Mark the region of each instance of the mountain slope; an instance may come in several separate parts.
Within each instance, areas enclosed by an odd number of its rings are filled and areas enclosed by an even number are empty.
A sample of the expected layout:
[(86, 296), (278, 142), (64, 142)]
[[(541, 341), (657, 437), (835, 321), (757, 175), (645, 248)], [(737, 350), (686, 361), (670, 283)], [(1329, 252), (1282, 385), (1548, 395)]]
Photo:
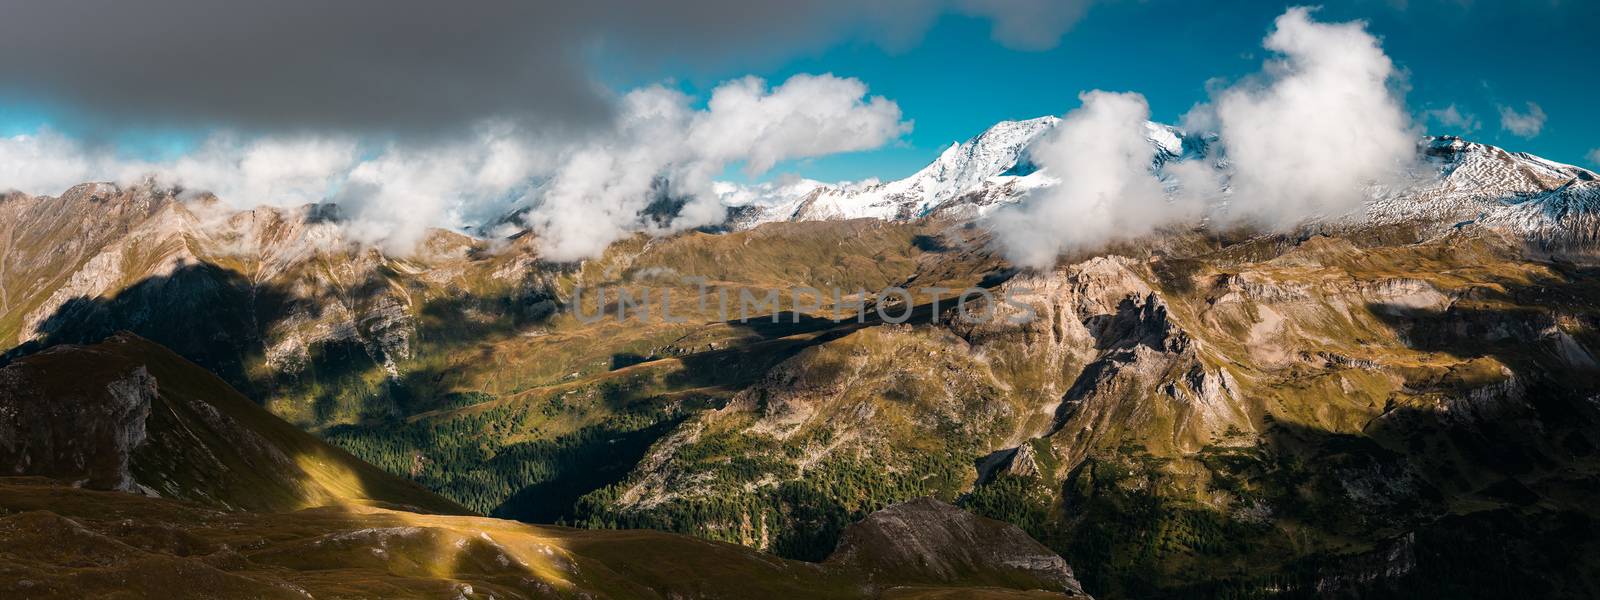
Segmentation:
[(1546, 250), (1585, 253), (1600, 240), (1600, 177), (1588, 170), (1453, 137), (1447, 136), (1426, 139), (1422, 147), (1426, 169), (1419, 184), (1410, 188), (1380, 192), (1360, 220), (1374, 224), (1422, 220), (1454, 226), (1467, 222), (1479, 223), (1511, 232)]
[(959, 571), (909, 572), (880, 555), (846, 549), (823, 565), (778, 559), (739, 546), (650, 531), (585, 531), (466, 516), (455, 505), (333, 448), (271, 416), (201, 369), (132, 334), (119, 334), (96, 346), (57, 346), (0, 368), (0, 538), (0, 596), (36, 598), (133, 595), (143, 597), (453, 597), (742, 598), (756, 596), (836, 598), (958, 596), (967, 597), (1085, 597), (1066, 564), (1011, 525), (979, 519), (950, 507), (935, 515), (900, 515), (895, 522), (930, 539), (947, 539), (978, 527), (993, 537), (981, 555), (925, 543), (897, 557), (918, 564), (960, 564)]
[[(685, 416), (720, 404), (760, 372), (813, 340), (786, 338), (785, 329), (817, 335), (815, 327), (754, 327), (732, 322), (695, 297), (802, 286), (875, 290), (904, 281), (941, 253), (923, 243), (937, 228), (915, 224), (851, 223), (786, 223), (725, 235), (694, 233), (654, 242), (640, 237), (615, 244), (604, 258), (579, 265), (543, 264), (526, 236), (497, 245), (442, 231), (414, 255), (393, 257), (350, 237), (332, 206), (226, 211), (211, 199), (179, 200), (176, 190), (85, 184), (53, 200), (14, 195), (4, 206), (21, 222), (62, 219), (60, 247), (78, 248), (77, 231), (100, 245), (84, 243), (56, 268), (68, 274), (48, 283), (22, 278), (6, 286), (33, 294), (12, 299), (8, 334), (27, 341), (7, 354), (17, 358), (62, 343), (94, 343), (120, 330), (134, 331), (205, 367), (280, 417), (320, 434), (389, 471), (419, 481), (476, 511), (547, 521), (560, 519), (576, 497), (619, 479), (655, 438)], [(648, 288), (670, 287), (678, 322), (604, 319), (589, 324), (563, 308), (593, 300), (598, 287), (629, 288), (637, 299)], [(19, 266), (61, 259), (47, 244), (30, 245), (0, 259)], [(982, 276), (952, 265), (938, 268), (969, 282)], [(22, 329), (22, 314), (42, 314), (33, 330)], [(707, 275), (706, 286), (682, 278), (693, 271)], [(590, 290), (580, 303), (572, 297), (581, 285)]]
[[(0, 306), (0, 338), (18, 344), (14, 356), (59, 343), (91, 343), (124, 329), (137, 332), (202, 365), (295, 423), (314, 425), (410, 412), (412, 396), (388, 393), (386, 382), (399, 376), (401, 362), (415, 369), (442, 349), (460, 346), (544, 319), (554, 311), (553, 288), (561, 273), (529, 270), (535, 258), (527, 243), (513, 244), (497, 253), (485, 253), (487, 242), (437, 230), (414, 254), (394, 258), (358, 242), (340, 221), (336, 207), (324, 205), (232, 211), (208, 197), (180, 201), (181, 190), (154, 188), (149, 183), (125, 188), (102, 184), (79, 185), (56, 199), (13, 195), (0, 204), (0, 240), (11, 246), (0, 264), (0, 287), (10, 291)], [(170, 323), (206, 323), (206, 335), (195, 335)]]
[(593, 531), (537, 526), (485, 518), (421, 514), (367, 507), (324, 508), (287, 513), (219, 512), (181, 501), (75, 488), (36, 478), (0, 477), (0, 596), (40, 599), (115, 596), (186, 598), (246, 597), (259, 598), (354, 597), (417, 598), (820, 598), (1086, 598), (1062, 591), (982, 585), (999, 577), (977, 574), (978, 585), (965, 586), (953, 578), (881, 577), (868, 584), (862, 573), (868, 562), (841, 560), (822, 565), (779, 559), (737, 546), (651, 531)]
[(460, 514), (465, 510), (411, 482), (383, 472), (272, 416), (216, 377), (162, 347), (125, 332), (93, 346), (57, 346), (0, 367), (0, 440), (0, 462), (11, 475), (39, 475), (74, 481), (92, 489), (109, 489), (186, 500), (217, 508), (281, 511), (328, 505), (358, 504), (401, 507), (414, 511)]
[[(912, 494), (935, 494), (988, 516), (1016, 523), (1069, 558), (1091, 593), (1115, 597), (1336, 589), (1374, 595), (1446, 588), (1470, 597), (1535, 589), (1552, 596), (1581, 597), (1596, 589), (1600, 551), (1592, 542), (1562, 542), (1559, 523), (1596, 519), (1582, 489), (1595, 484), (1600, 364), (1600, 277), (1589, 267), (1530, 258), (1524, 242), (1476, 224), (1421, 238), (1379, 226), (1338, 237), (1220, 239), (1181, 233), (1072, 259), (1054, 271), (1015, 273), (996, 287), (1038, 315), (1027, 323), (965, 323), (948, 312), (938, 323), (864, 328), (810, 348), (775, 366), (720, 410), (691, 418), (655, 445), (627, 479), (579, 501), (582, 520), (704, 532), (746, 531), (744, 543), (802, 557), (844, 535), (837, 516)], [(1460, 556), (1455, 526), (1509, 548), (1536, 548), (1517, 558)]]

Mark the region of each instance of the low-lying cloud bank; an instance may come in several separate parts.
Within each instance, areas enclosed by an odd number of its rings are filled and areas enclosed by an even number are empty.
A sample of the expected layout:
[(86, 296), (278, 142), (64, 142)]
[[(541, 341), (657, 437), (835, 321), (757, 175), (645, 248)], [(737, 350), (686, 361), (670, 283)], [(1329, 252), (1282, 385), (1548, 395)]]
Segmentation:
[[(79, 182), (101, 180), (132, 182), (153, 174), (163, 183), (212, 192), (232, 206), (293, 205), (331, 200), (342, 205), (353, 238), (399, 252), (409, 252), (430, 227), (473, 227), (526, 207), (525, 222), (538, 233), (544, 254), (552, 260), (574, 260), (598, 255), (608, 244), (635, 231), (663, 233), (720, 222), (725, 216), (711, 183), (729, 165), (741, 165), (747, 174), (761, 174), (780, 161), (875, 148), (897, 139), (911, 128), (894, 101), (870, 95), (862, 81), (826, 75), (796, 75), (775, 88), (752, 76), (715, 87), (704, 108), (696, 108), (693, 97), (663, 86), (645, 87), (624, 95), (612, 126), (578, 135), (542, 140), (507, 122), (482, 122), (468, 138), (447, 142), (370, 144), (353, 135), (244, 138), (225, 133), (212, 136), (192, 151), (164, 161), (134, 159), (45, 130), (0, 140), (0, 186), (35, 194), (53, 194)], [(656, 201), (672, 202), (671, 211), (645, 211)]]
[(1169, 226), (1196, 223), (1202, 217), (1217, 225), (1287, 228), (1315, 216), (1341, 214), (1359, 208), (1369, 186), (1393, 182), (1405, 176), (1416, 159), (1417, 130), (1404, 106), (1397, 70), (1362, 22), (1324, 23), (1312, 20), (1311, 9), (1300, 7), (1280, 15), (1263, 45), (1278, 56), (1265, 62), (1261, 72), (1213, 92), (1211, 102), (1195, 107), (1183, 120), (1189, 130), (1216, 132), (1218, 142), (1206, 158), (1168, 162), (1159, 177), (1151, 170), (1155, 150), (1145, 138), (1148, 109), (1143, 96), (1092, 91), (1081, 95), (1082, 106), (1067, 114), (1058, 128), (1031, 153), (1036, 162), (1063, 182), (1041, 190), (1020, 204), (997, 211), (990, 222), (1009, 260), (1033, 268), (1048, 268), (1060, 252), (1086, 249)]

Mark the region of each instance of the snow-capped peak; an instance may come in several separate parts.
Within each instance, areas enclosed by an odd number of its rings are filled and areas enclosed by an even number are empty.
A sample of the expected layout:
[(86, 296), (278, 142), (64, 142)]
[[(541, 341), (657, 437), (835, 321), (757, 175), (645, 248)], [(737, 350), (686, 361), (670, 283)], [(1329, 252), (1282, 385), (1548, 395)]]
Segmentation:
[(1586, 169), (1451, 136), (1425, 138), (1420, 146), (1426, 169), (1410, 184), (1396, 189), (1380, 190), (1357, 218), (1364, 223), (1389, 223), (1421, 220), (1455, 225), (1477, 224), (1509, 230), (1539, 244), (1550, 246), (1587, 245), (1600, 241), (1600, 176)]
[(727, 205), (745, 207), (739, 225), (748, 226), (762, 222), (780, 220), (816, 220), (870, 217), (889, 219), (914, 218), (953, 198), (990, 185), (1017, 164), (1027, 147), (1059, 122), (1057, 117), (1047, 116), (1027, 120), (999, 122), (968, 141), (950, 144), (933, 162), (906, 178), (889, 182), (869, 181), (821, 185), (809, 180), (799, 183), (729, 186), (718, 191)]
[(1161, 152), (1175, 157), (1184, 155), (1184, 145), (1185, 132), (1175, 127), (1154, 122), (1146, 122), (1146, 138)]
[[(857, 218), (910, 219), (950, 207), (963, 214), (980, 214), (989, 208), (1018, 198), (1029, 190), (1055, 183), (1047, 174), (1037, 173), (1027, 158), (1027, 149), (1058, 125), (1059, 117), (1047, 116), (1024, 120), (1000, 121), (968, 141), (949, 144), (933, 162), (906, 178), (882, 183), (875, 181), (821, 185), (807, 179), (805, 184), (730, 186), (719, 192), (728, 206), (744, 207), (736, 225), (747, 226), (774, 220), (820, 220)], [(1147, 122), (1147, 137), (1157, 149), (1156, 166), (1186, 154), (1185, 132), (1171, 126)], [(956, 200), (970, 196), (962, 207)]]
[(925, 195), (923, 205), (931, 206), (982, 185), (989, 178), (1001, 175), (1016, 165), (1026, 149), (1038, 138), (1055, 127), (1060, 119), (1051, 115), (1022, 121), (1003, 121), (992, 126), (979, 135), (965, 142), (951, 144), (938, 159), (906, 179), (888, 185), (893, 191), (905, 193), (920, 191)]

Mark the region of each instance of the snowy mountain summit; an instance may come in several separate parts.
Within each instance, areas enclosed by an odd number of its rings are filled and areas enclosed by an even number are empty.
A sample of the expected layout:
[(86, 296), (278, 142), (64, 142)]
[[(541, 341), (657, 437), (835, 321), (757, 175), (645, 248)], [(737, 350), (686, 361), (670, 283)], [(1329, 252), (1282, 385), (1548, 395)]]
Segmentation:
[[(1056, 184), (1056, 180), (1037, 169), (1028, 159), (1027, 150), (1060, 122), (1058, 117), (1048, 116), (1019, 121), (1001, 121), (970, 140), (949, 145), (934, 161), (907, 178), (888, 182), (870, 181), (831, 184), (810, 180), (752, 186), (725, 185), (720, 189), (724, 202), (739, 209), (733, 224), (742, 228), (773, 221), (838, 220), (860, 218), (907, 220), (935, 214), (955, 218), (976, 218), (1003, 204), (1019, 201), (1028, 191)], [(1156, 123), (1147, 123), (1147, 138), (1157, 149), (1154, 168), (1171, 159), (1204, 150), (1204, 140), (1192, 139), (1180, 129)]]
[(906, 220), (924, 216), (940, 205), (960, 196), (992, 189), (1020, 192), (1049, 183), (1045, 178), (1033, 175), (1025, 163), (1025, 149), (1060, 122), (1058, 117), (1046, 116), (1022, 121), (1001, 121), (969, 141), (949, 145), (937, 159), (911, 176), (891, 182), (870, 181), (853, 183), (828, 184), (807, 180), (776, 186), (764, 186), (753, 191), (748, 188), (730, 189), (723, 196), (732, 203), (748, 203), (748, 214), (739, 220), (739, 225), (748, 226), (771, 221), (829, 220), (863, 218)]
[(1457, 225), (1478, 224), (1516, 233), (1539, 245), (1554, 248), (1581, 246), (1592, 247), (1600, 238), (1600, 177), (1587, 169), (1551, 161), (1526, 153), (1514, 152), (1452, 136), (1427, 137), (1420, 146), (1426, 172), (1410, 186), (1380, 192), (1368, 203), (1359, 219), (1376, 224), (1423, 220)]

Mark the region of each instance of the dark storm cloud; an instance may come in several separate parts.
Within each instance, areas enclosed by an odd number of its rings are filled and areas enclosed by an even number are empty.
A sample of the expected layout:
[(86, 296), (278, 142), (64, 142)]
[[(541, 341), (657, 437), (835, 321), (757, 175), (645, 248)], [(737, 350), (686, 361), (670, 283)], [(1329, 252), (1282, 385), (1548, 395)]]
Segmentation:
[[(226, 126), (253, 129), (330, 129), (422, 133), (452, 129), (494, 116), (536, 126), (596, 124), (608, 115), (611, 99), (589, 74), (587, 52), (598, 47), (623, 61), (699, 61), (735, 56), (780, 56), (848, 37), (867, 37), (889, 45), (915, 40), (940, 11), (949, 8), (995, 19), (997, 40), (1016, 27), (1018, 10), (1041, 11), (1041, 22), (1060, 24), (1056, 37), (1080, 15), (1084, 2), (958, 2), (948, 6), (941, 0), (771, 2), (740, 0), (550, 2), (502, 0), (447, 2), (416, 0), (273, 0), (221, 3), (213, 0), (0, 0), (0, 92), (65, 104), (108, 124)], [(1030, 29), (1017, 45), (1036, 48), (1050, 33)]]

